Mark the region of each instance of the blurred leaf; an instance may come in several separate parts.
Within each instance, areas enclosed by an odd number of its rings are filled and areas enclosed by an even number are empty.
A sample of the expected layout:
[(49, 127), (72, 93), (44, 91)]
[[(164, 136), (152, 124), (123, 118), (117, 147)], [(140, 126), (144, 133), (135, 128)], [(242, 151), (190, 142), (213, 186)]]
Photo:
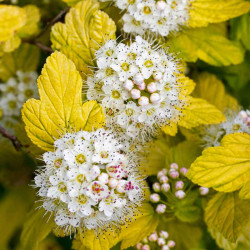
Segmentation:
[(246, 182), (240, 191), (239, 196), (241, 199), (250, 199), (250, 180), (247, 182)]
[(209, 64), (216, 66), (225, 66), (233, 64), (237, 64), (241, 63), (244, 59), (244, 51), (240, 44), (236, 42), (228, 40), (228, 39), (214, 28), (214, 26), (209, 26), (204, 28), (188, 29), (185, 30), (175, 37), (171, 38), (167, 43), (170, 48), (170, 50), (176, 53), (179, 53), (180, 57), (189, 62), (195, 62), (200, 59)]
[(217, 193), (209, 202), (205, 210), (205, 220), (209, 228), (218, 230), (218, 232), (222, 234), (225, 238), (231, 242), (235, 242), (243, 231), (249, 222), (250, 216), (250, 201), (242, 200), (238, 197), (238, 192), (234, 192), (232, 193)]
[(26, 44), (22, 44), (19, 48), (11, 53), (6, 53), (1, 57), (0, 58), (0, 78), (4, 81), (6, 81), (11, 77), (15, 76), (17, 71), (20, 70), (26, 72), (31, 71), (35, 71), (37, 68), (39, 60), (40, 52), (38, 48), (33, 45)]
[(247, 50), (250, 50), (250, 24), (249, 26), (250, 20), (250, 13), (248, 13), (246, 14), (241, 16), (237, 18), (230, 20), (230, 34), (232, 39), (235, 40), (241, 41), (244, 46)]
[(20, 240), (21, 240), (21, 249), (24, 250), (37, 250), (40, 242), (42, 242), (52, 230), (52, 229), (55, 225), (53, 217), (48, 212), (45, 216), (46, 211), (42, 208), (38, 209), (33, 208), (30, 213), (26, 216), (26, 220), (24, 224)]
[(198, 157), (191, 166), (187, 174), (187, 177), (197, 184), (201, 186), (208, 187), (213, 187), (215, 190), (225, 192), (231, 192), (239, 189), (249, 180), (250, 176), (250, 135), (246, 133), (235, 133), (224, 136), (221, 142), (221, 146), (208, 148), (203, 151), (202, 156)]

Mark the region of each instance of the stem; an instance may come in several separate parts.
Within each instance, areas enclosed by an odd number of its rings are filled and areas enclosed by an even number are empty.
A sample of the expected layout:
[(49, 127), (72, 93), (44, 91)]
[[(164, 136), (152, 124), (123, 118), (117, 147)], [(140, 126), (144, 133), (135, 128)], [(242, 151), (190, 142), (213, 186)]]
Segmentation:
[(3, 136), (4, 137), (10, 140), (12, 143), (15, 149), (18, 151), (21, 149), (22, 145), (19, 140), (18, 140), (16, 136), (12, 135), (10, 135), (1, 125), (0, 127), (0, 132)]

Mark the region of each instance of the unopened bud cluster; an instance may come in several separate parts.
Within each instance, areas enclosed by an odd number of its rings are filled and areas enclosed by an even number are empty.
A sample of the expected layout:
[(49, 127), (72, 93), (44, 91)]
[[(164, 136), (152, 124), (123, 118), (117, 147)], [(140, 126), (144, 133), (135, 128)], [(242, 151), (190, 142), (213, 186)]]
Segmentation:
[[(167, 209), (167, 205), (163, 203), (165, 203), (165, 201), (161, 201), (161, 194), (166, 194), (169, 192), (173, 193), (176, 198), (179, 199), (183, 199), (186, 195), (186, 194), (185, 190), (187, 185), (186, 184), (188, 181), (186, 177), (185, 177), (187, 173), (188, 169), (184, 167), (179, 169), (179, 167), (176, 163), (172, 163), (169, 170), (165, 169), (165, 168), (160, 171), (157, 173), (157, 177), (158, 181), (153, 183), (152, 188), (155, 193), (150, 194), (150, 201), (153, 203), (157, 204), (156, 209), (157, 214), (161, 214), (165, 213)], [(209, 189), (204, 187), (200, 187), (199, 190), (200, 195), (204, 195), (208, 194), (209, 190)]]
[(153, 43), (151, 43), (138, 36), (130, 44), (118, 43), (114, 40), (107, 41), (105, 45), (96, 52), (96, 60), (98, 68), (93, 75), (88, 77), (87, 82), (88, 89), (87, 96), (89, 100), (96, 100), (102, 104), (106, 117), (107, 126), (123, 128), (130, 137), (135, 138), (139, 137), (140, 139), (146, 135), (153, 134), (160, 127), (167, 125), (167, 121), (177, 121), (180, 115), (184, 102), (183, 94), (181, 91), (184, 86), (177, 81), (181, 78), (179, 68), (179, 61), (169, 54), (163, 49), (154, 47)]
[(142, 240), (141, 242), (136, 245), (136, 249), (141, 250), (160, 249), (165, 250), (169, 250), (169, 249), (174, 247), (175, 246), (175, 242), (173, 240), (169, 240), (169, 235), (167, 231), (161, 231), (157, 232), (155, 231), (147, 237)]

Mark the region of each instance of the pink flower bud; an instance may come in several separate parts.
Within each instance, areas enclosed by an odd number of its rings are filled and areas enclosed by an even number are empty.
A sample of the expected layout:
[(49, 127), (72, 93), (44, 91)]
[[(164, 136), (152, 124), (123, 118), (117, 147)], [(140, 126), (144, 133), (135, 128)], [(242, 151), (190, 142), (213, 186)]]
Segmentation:
[(178, 164), (174, 163), (171, 163), (170, 166), (171, 170), (172, 169), (178, 170), (179, 166), (178, 168)]
[(157, 175), (158, 180), (160, 177), (165, 175), (164, 171), (162, 170), (158, 172)]
[(114, 188), (118, 185), (118, 181), (116, 179), (112, 178), (110, 178), (108, 182), (109, 187)]
[(162, 11), (166, 9), (167, 7), (167, 5), (165, 1), (160, 0), (160, 2), (159, 0), (156, 4), (156, 8), (158, 11)]
[(167, 239), (169, 236), (169, 235), (167, 231), (160, 231), (159, 233), (160, 237), (165, 238), (163, 239)]
[(179, 172), (173, 169), (170, 169), (169, 172), (169, 176), (174, 179), (180, 178), (179, 177)]
[(135, 83), (135, 84), (139, 84), (143, 82), (144, 82), (144, 78), (142, 74), (139, 73), (137, 74), (133, 77), (133, 79)]
[(158, 237), (157, 233), (152, 233), (148, 238), (150, 242), (154, 242), (157, 241)]
[(141, 243), (137, 243), (136, 245), (136, 249), (139, 250), (142, 248), (143, 244)]
[(179, 190), (175, 192), (175, 196), (179, 199), (183, 199), (185, 196), (185, 192), (183, 190)]
[(171, 241), (168, 241), (167, 245), (171, 248), (173, 248), (175, 246), (175, 242), (173, 240), (169, 240)]
[(147, 89), (149, 93), (155, 93), (153, 92), (157, 91), (157, 86), (155, 82), (152, 82), (147, 85)]
[(157, 93), (152, 93), (150, 97), (150, 101), (154, 104), (155, 104), (159, 102), (161, 98), (159, 94)]
[(133, 89), (134, 85), (133, 81), (129, 80), (127, 80), (123, 85), (124, 88), (129, 91)]
[(143, 82), (137, 85), (138, 89), (142, 91), (143, 90), (147, 87), (146, 86), (145, 82)]
[(126, 192), (124, 191), (124, 187), (127, 182), (126, 180), (119, 180), (117, 185), (116, 188), (117, 192), (122, 193)]
[(98, 178), (99, 181), (103, 184), (107, 184), (109, 179), (109, 175), (106, 173), (101, 173)]
[(159, 194), (155, 193), (150, 195), (150, 200), (152, 203), (156, 203), (160, 201), (160, 197)]
[(183, 189), (184, 185), (184, 182), (182, 181), (178, 181), (175, 183), (175, 187), (178, 191), (179, 190)]
[(146, 245), (142, 246), (141, 250), (150, 250), (150, 246), (149, 245)]
[(164, 175), (165, 176), (161, 176), (159, 179), (160, 183), (163, 183), (161, 184), (166, 183), (167, 183), (168, 179), (168, 177)]
[(180, 169), (180, 173), (184, 176), (186, 176), (188, 169), (184, 167)]
[(161, 238), (158, 238), (157, 242), (159, 246), (161, 246), (165, 245), (166, 241), (165, 243), (165, 239), (160, 237)]
[(164, 245), (163, 247), (162, 245), (162, 250), (169, 250), (169, 246), (168, 245)]
[(143, 96), (139, 98), (138, 103), (140, 106), (145, 106), (149, 104), (149, 100), (148, 97), (144, 96)]
[(140, 90), (136, 89), (132, 89), (130, 93), (131, 93), (131, 97), (134, 99), (139, 99), (141, 95), (141, 94)]
[(163, 75), (162, 74), (161, 72), (155, 72), (153, 73), (153, 77), (156, 81), (160, 81), (161, 80)]
[(166, 209), (166, 205), (164, 204), (159, 204), (158, 206), (157, 204), (156, 211), (158, 214), (162, 214), (165, 213)]
[(209, 188), (204, 187), (200, 187), (199, 190), (201, 195), (207, 195), (209, 192)]
[(161, 189), (160, 183), (156, 182), (157, 183), (154, 183), (152, 187), (154, 188), (152, 189), (156, 192), (159, 192)]
[(247, 112), (243, 110), (239, 112), (239, 116), (243, 119), (248, 117)]
[(168, 192), (170, 189), (170, 185), (167, 183), (165, 183), (161, 185), (161, 190), (164, 192)]

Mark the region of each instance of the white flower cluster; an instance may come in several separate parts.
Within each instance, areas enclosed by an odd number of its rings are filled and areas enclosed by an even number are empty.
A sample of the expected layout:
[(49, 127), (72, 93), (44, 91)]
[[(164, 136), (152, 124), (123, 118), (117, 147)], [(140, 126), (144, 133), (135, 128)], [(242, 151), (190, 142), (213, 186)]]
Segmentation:
[[(124, 32), (142, 35), (147, 31), (156, 33), (162, 36), (167, 36), (170, 32), (174, 32), (178, 31), (180, 26), (186, 24), (189, 18), (189, 11), (191, 0), (158, 0), (160, 1), (152, 0), (116, 0), (115, 2), (117, 7), (126, 12), (125, 13), (122, 18), (123, 22), (124, 22), (123, 27)], [(108, 0), (101, 0), (106, 1)]]
[[(158, 214), (162, 214), (166, 212), (167, 210), (167, 206), (161, 202), (161, 194), (164, 194), (165, 197), (167, 193), (173, 193), (176, 198), (179, 199), (183, 199), (186, 195), (185, 189), (186, 191), (189, 187), (189, 181), (187, 181), (186, 174), (188, 170), (184, 167), (180, 169), (179, 170), (179, 166), (175, 163), (171, 163), (169, 171), (165, 168), (158, 172), (157, 175), (158, 182), (153, 183), (152, 187), (154, 192), (156, 192), (150, 195), (150, 201), (153, 203), (157, 204), (156, 211)], [(204, 187), (200, 187), (199, 190), (200, 195), (207, 195), (209, 191), (209, 189)]]
[(55, 152), (47, 152), (42, 156), (46, 164), (40, 171), (35, 178), (35, 187), (39, 188), (38, 194), (42, 199), (44, 209), (50, 212), (54, 212), (55, 220), (56, 224), (68, 231), (80, 227), (100, 231), (112, 225), (118, 225), (124, 223), (125, 219), (131, 218), (137, 207), (143, 199), (144, 195), (142, 178), (136, 170), (136, 162), (133, 153), (124, 153), (122, 144), (119, 140), (115, 138), (113, 132), (100, 129), (94, 132), (81, 131), (76, 133), (66, 133), (64, 137), (55, 141)]
[(169, 236), (168, 232), (161, 230), (163, 231), (156, 232), (156, 231), (151, 234), (147, 237), (142, 240), (141, 242), (136, 245), (136, 249), (141, 250), (160, 249), (165, 250), (169, 250), (169, 249), (174, 247), (175, 246), (175, 242), (172, 240), (168, 240)]
[(32, 71), (33, 72), (24, 72), (18, 71), (17, 74), (17, 78), (11, 78), (5, 83), (0, 83), (0, 90), (1, 94), (0, 101), (0, 106), (2, 110), (3, 114), (3, 116), (19, 116), (20, 114), (21, 109), (26, 100), (30, 98), (37, 98), (38, 96), (38, 88), (37, 90), (36, 80), (38, 76), (36, 72)]
[(243, 110), (239, 112), (232, 111), (228, 111), (226, 114), (226, 122), (220, 124), (212, 125), (206, 127), (204, 133), (202, 133), (202, 138), (201, 138), (205, 147), (208, 147), (219, 146), (222, 139), (224, 135), (231, 134), (237, 132), (241, 132), (250, 133), (250, 111), (246, 109), (246, 111)]
[(183, 98), (180, 98), (180, 85), (178, 81), (178, 75), (180, 72), (178, 68), (179, 63), (171, 54), (167, 54), (165, 50), (157, 48), (139, 36), (137, 36), (134, 41), (128, 45), (121, 43), (117, 44), (115, 40), (110, 40), (96, 52), (96, 56), (98, 68), (92, 76), (87, 78), (87, 98), (90, 100), (96, 100), (102, 104), (106, 116), (107, 126), (121, 128), (126, 131), (127, 135), (133, 138), (143, 139), (146, 135), (155, 133), (159, 127), (166, 125), (168, 121), (175, 121), (179, 118), (181, 111), (180, 111), (184, 104)]

